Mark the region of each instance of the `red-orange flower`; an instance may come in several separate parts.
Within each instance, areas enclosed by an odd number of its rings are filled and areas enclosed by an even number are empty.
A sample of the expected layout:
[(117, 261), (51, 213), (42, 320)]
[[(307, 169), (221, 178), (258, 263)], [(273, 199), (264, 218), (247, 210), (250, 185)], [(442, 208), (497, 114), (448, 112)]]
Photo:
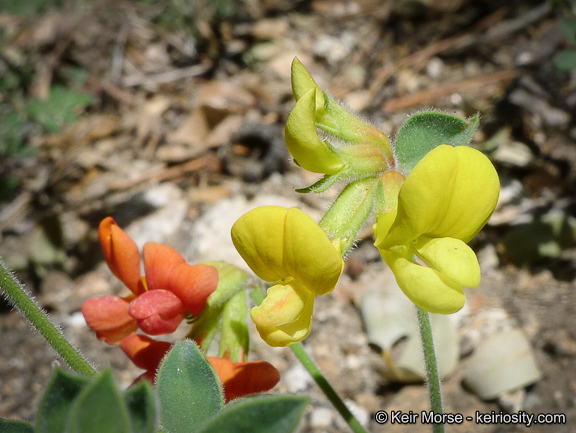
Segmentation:
[(137, 383), (144, 379), (151, 383), (155, 383), (155, 375), (160, 363), (166, 354), (171, 349), (172, 344), (167, 342), (155, 340), (146, 336), (138, 334), (131, 334), (123, 339), (120, 343), (121, 348), (137, 367), (146, 370), (143, 374), (136, 379), (133, 384)]
[(97, 338), (111, 344), (116, 344), (126, 336), (136, 331), (138, 327), (136, 320), (128, 314), (129, 303), (134, 297), (105, 296), (103, 297), (90, 299), (84, 302), (81, 308), (83, 314), (89, 327), (96, 332)]
[(143, 331), (151, 335), (160, 335), (170, 333), (176, 329), (187, 313), (198, 315), (205, 309), (208, 297), (215, 291), (218, 283), (218, 272), (214, 266), (204, 265), (189, 265), (179, 253), (169, 246), (151, 242), (144, 245), (142, 254), (144, 263), (145, 278), (140, 276), (140, 257), (136, 244), (116, 223), (110, 216), (101, 221), (99, 229), (100, 243), (107, 263), (113, 274), (127, 286), (133, 294), (127, 297), (107, 296), (86, 301), (81, 308), (89, 327), (95, 331), (98, 338), (112, 344), (116, 344), (140, 327)]
[[(265, 392), (271, 389), (278, 383), (280, 376), (276, 368), (266, 361), (234, 362), (226, 358), (214, 357), (207, 356), (207, 360), (215, 370), (222, 384), (226, 402), (249, 395)], [(120, 343), (121, 348), (137, 367), (147, 370), (133, 383), (140, 382), (143, 378), (154, 384), (157, 369), (161, 361), (172, 346), (170, 343), (153, 339), (144, 335), (132, 334), (123, 339)]]
[(215, 370), (218, 375), (223, 387), (226, 402), (249, 395), (265, 392), (271, 389), (277, 384), (280, 379), (279, 371), (268, 362), (264, 361), (238, 362), (233, 362), (227, 358), (211, 357), (205, 357)]

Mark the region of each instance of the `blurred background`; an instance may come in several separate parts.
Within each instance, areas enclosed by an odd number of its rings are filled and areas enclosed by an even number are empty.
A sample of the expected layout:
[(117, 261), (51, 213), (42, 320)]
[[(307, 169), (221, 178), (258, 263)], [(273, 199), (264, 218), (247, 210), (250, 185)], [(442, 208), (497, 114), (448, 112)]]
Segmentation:
[[(150, 240), (175, 246), (190, 261), (224, 259), (243, 267), (230, 241), (229, 228), (238, 217), (253, 207), (271, 204), (301, 207), (318, 220), (338, 191), (315, 195), (299, 195), (293, 190), (312, 184), (318, 177), (292, 164), (283, 141), (283, 127), (293, 103), (290, 85), (290, 63), (297, 56), (322, 88), (392, 137), (410, 113), (431, 108), (466, 117), (481, 114), (480, 126), (471, 144), (490, 156), (500, 174), (502, 189), (499, 205), (485, 230), (472, 243), (484, 272), (481, 287), (468, 291), (466, 309), (449, 319), (439, 351), (450, 354), (444, 373), (446, 412), (495, 412), (566, 413), (566, 425), (533, 425), (529, 431), (569, 432), (576, 421), (576, 170), (576, 8), (570, 1), (418, 0), (119, 0), (115, 1), (1, 0), (0, 5), (0, 255), (80, 350), (100, 368), (110, 367), (125, 387), (139, 374), (119, 349), (98, 341), (85, 324), (79, 309), (85, 299), (123, 291), (103, 262), (97, 239), (98, 222), (110, 214), (141, 245)], [(405, 318), (413, 315), (397, 297), (398, 289), (375, 249), (369, 224), (348, 258), (345, 272), (334, 294), (317, 299), (313, 331), (305, 345), (333, 385), (371, 431), (428, 431), (430, 426), (378, 426), (372, 419), (377, 410), (427, 410), (427, 396), (418, 378), (418, 359), (406, 358), (412, 335)], [(0, 417), (32, 420), (40, 397), (58, 358), (6, 303), (0, 305)], [(343, 423), (287, 349), (270, 349), (254, 333), (252, 358), (269, 360), (283, 373), (276, 391), (311, 395), (301, 432), (346, 432)], [(462, 424), (449, 429), (460, 432), (523, 432), (526, 426)]]

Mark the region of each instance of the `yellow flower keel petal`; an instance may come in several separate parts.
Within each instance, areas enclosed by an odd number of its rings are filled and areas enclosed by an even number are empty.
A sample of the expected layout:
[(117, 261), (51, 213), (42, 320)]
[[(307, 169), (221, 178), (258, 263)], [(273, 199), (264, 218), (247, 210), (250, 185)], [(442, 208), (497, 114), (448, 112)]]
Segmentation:
[(277, 284), (268, 289), (266, 297), (260, 306), (254, 307), (251, 311), (251, 316), (254, 322), (259, 325), (264, 327), (279, 326), (292, 323), (298, 319), (302, 313), (308, 300), (311, 295), (304, 290), (296, 290), (290, 285), (283, 285)]
[[(264, 303), (259, 307), (254, 307), (251, 312), (252, 318), (262, 339), (271, 346), (278, 347), (288, 346), (293, 343), (301, 341), (307, 337), (310, 332), (312, 324), (312, 317), (314, 301), (314, 295), (311, 293), (305, 298), (302, 309), (299, 314), (293, 317), (293, 321), (288, 323), (284, 322), (287, 316), (280, 315), (277, 324), (272, 320), (274, 315), (266, 316), (266, 312), (257, 309), (263, 307)], [(292, 314), (296, 313), (297, 308), (292, 308)]]
[(430, 239), (422, 238), (416, 248), (418, 251), (418, 256), (427, 264), (440, 272), (447, 278), (465, 287), (473, 288), (478, 286), (480, 282), (480, 269), (478, 261), (474, 252), (469, 246), (459, 239), (449, 238), (438, 238)]
[(443, 314), (451, 314), (457, 312), (464, 306), (465, 300), (465, 296), (461, 285), (445, 277), (442, 273), (430, 268), (416, 264), (402, 257), (385, 257), (385, 258), (395, 275), (399, 286), (410, 300), (420, 307), (432, 313)]

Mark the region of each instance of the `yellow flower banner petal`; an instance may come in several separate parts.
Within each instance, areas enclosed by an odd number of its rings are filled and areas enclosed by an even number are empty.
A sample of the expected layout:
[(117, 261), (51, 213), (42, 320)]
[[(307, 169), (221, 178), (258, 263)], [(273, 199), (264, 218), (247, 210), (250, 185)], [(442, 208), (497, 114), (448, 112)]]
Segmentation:
[(323, 231), (310, 216), (296, 208), (288, 209), (284, 228), (285, 232), (284, 255), (286, 269), (289, 275), (293, 277), (301, 283), (309, 290), (318, 295), (325, 295), (333, 290), (343, 269), (344, 264), (340, 253), (334, 246)]
[(237, 250), (253, 272), (265, 281), (277, 281), (287, 276), (284, 265), (284, 223), (286, 216), (286, 208), (278, 206), (266, 206), (257, 208), (247, 213), (237, 220), (231, 230), (232, 240)]
[(338, 250), (334, 247), (324, 232), (310, 216), (296, 208), (288, 209), (276, 206), (264, 206), (250, 211), (239, 219), (232, 228), (232, 240), (239, 253), (254, 272), (264, 280), (274, 282), (289, 278), (296, 279), (309, 290), (319, 295), (332, 291), (343, 269), (343, 261)]
[(420, 161), (406, 179), (400, 191), (397, 222), (392, 228), (382, 246), (397, 244), (408, 238), (415, 239), (423, 234), (430, 237), (452, 237), (467, 242), (472, 239), (485, 224), (490, 216), (497, 202), (499, 193), (499, 182), (497, 174), (489, 159), (480, 152), (471, 148), (442, 145), (436, 148)]

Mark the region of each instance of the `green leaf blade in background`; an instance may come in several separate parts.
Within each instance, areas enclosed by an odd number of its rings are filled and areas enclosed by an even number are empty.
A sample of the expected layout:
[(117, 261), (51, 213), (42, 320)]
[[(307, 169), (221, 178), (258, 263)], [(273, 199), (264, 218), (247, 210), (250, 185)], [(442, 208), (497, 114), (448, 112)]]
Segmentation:
[(76, 398), (80, 393), (89, 383), (89, 379), (70, 374), (58, 368), (53, 374), (42, 398), (36, 419), (36, 433), (48, 433), (61, 432), (65, 429), (70, 412)]
[(196, 344), (189, 340), (184, 340), (175, 346), (168, 354), (162, 363), (158, 372), (156, 388), (160, 406), (160, 419), (162, 427), (167, 433), (186, 433), (195, 431), (215, 415), (224, 406), (224, 398), (218, 377)]
[(260, 395), (260, 396), (238, 399), (227, 405), (202, 429), (200, 433), (219, 433), (223, 432), (246, 433), (252, 432), (265, 433), (287, 433), (294, 432), (297, 428), (300, 420), (309, 401), (307, 397), (291, 395), (274, 396), (270, 395)]
[(100, 433), (104, 432), (125, 433), (131, 433), (128, 411), (123, 398), (114, 381), (112, 374), (110, 370), (105, 370), (98, 376), (93, 379), (81, 392), (76, 399), (70, 413), (69, 421), (67, 425), (66, 433)]
[(26, 111), (29, 117), (38, 123), (50, 132), (58, 132), (62, 126), (68, 123), (72, 123), (77, 120), (76, 113), (93, 103), (93, 99), (91, 95), (84, 93), (58, 85), (56, 85), (51, 88), (50, 96), (46, 99), (34, 99), (26, 101)]
[(560, 20), (559, 25), (561, 31), (563, 35), (571, 45), (576, 46), (576, 20), (574, 19), (567, 18)]
[(564, 72), (570, 72), (576, 69), (576, 48), (569, 48), (561, 51), (555, 56), (554, 61), (554, 65), (557, 70)]
[(27, 423), (19, 421), (7, 420), (0, 418), (0, 432), (5, 433), (34, 433), (34, 429), (33, 426)]
[(474, 116), (468, 120), (446, 113), (434, 111), (428, 111), (412, 115), (402, 126), (397, 136), (395, 145), (397, 157), (407, 175), (425, 155), (438, 146), (444, 144), (455, 146), (467, 145), (479, 123), (479, 116)]
[(132, 433), (154, 433), (157, 428), (157, 415), (155, 407), (154, 392), (150, 384), (146, 381), (142, 381), (137, 385), (127, 390), (124, 394), (124, 400), (128, 410)]

